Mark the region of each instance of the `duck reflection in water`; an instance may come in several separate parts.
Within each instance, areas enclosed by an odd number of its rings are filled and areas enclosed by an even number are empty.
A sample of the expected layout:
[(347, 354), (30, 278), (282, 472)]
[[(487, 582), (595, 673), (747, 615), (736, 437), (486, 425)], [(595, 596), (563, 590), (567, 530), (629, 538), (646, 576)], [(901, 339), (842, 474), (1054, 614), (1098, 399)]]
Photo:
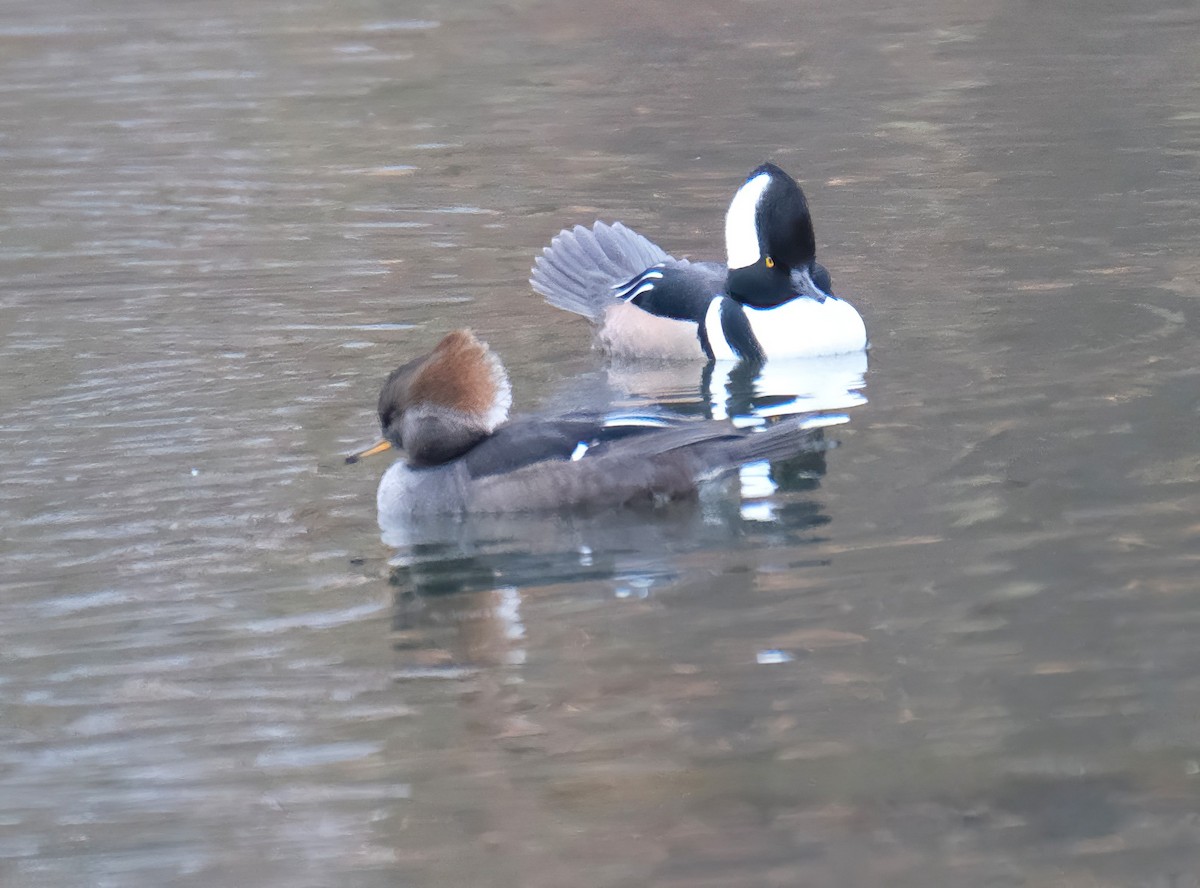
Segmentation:
[[(625, 509), (592, 514), (571, 512), (473, 515), (451, 520), (419, 519), (386, 527), (382, 539), (393, 549), (388, 580), (394, 591), (394, 624), (398, 646), (406, 650), (433, 645), (450, 653), (446, 661), (456, 669), (468, 664), (518, 662), (525, 644), (521, 605), (529, 595), (580, 595), (593, 600), (597, 591), (611, 600), (640, 600), (697, 580), (708, 582), (715, 566), (747, 550), (784, 552), (790, 570), (802, 570), (825, 563), (819, 556), (803, 554), (820, 543), (829, 518), (814, 495), (825, 468), (825, 453), (812, 453), (770, 464), (769, 482), (776, 490), (769, 498), (751, 499), (742, 494), (748, 479), (736, 474), (704, 487), (698, 496), (649, 509)], [(753, 572), (738, 582), (752, 583)]]
[(566, 397), (575, 398), (586, 397), (586, 388), (604, 384), (609, 401), (628, 407), (664, 409), (681, 415), (729, 420), (740, 426), (761, 425), (764, 420), (805, 414), (814, 426), (822, 416), (827, 426), (848, 422), (846, 411), (867, 403), (865, 388), (869, 365), (867, 351), (847, 354), (812, 358), (778, 359), (766, 362), (711, 361), (701, 365), (661, 362), (610, 361), (606, 365), (602, 382), (590, 377), (581, 381)]

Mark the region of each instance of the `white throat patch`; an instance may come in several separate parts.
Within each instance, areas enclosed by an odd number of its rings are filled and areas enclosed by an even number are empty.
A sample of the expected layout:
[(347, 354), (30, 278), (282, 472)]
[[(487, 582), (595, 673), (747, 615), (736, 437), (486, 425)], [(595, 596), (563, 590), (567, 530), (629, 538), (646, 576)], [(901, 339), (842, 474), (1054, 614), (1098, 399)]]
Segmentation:
[(725, 232), (727, 252), (727, 263), (730, 268), (740, 268), (752, 265), (761, 258), (758, 235), (755, 220), (758, 205), (771, 180), (770, 173), (763, 172), (746, 182), (735, 195), (727, 212)]

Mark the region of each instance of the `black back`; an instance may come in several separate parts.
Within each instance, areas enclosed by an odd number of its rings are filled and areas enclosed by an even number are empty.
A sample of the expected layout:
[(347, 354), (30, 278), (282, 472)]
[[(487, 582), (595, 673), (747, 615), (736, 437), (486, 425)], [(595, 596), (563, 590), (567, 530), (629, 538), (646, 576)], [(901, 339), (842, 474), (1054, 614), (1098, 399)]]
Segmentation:
[(615, 289), (622, 293), (634, 293), (641, 287), (646, 287), (629, 301), (636, 306), (654, 315), (677, 320), (701, 323), (712, 299), (724, 289), (726, 270), (721, 264), (706, 262), (679, 262), (648, 269), (628, 282)]
[(478, 478), (506, 473), (546, 460), (568, 461), (582, 442), (590, 448), (601, 448), (607, 442), (661, 430), (659, 426), (625, 425), (605, 426), (603, 416), (585, 415), (553, 418), (530, 418), (518, 419), (502, 426), (468, 452), (463, 458), (471, 477)]

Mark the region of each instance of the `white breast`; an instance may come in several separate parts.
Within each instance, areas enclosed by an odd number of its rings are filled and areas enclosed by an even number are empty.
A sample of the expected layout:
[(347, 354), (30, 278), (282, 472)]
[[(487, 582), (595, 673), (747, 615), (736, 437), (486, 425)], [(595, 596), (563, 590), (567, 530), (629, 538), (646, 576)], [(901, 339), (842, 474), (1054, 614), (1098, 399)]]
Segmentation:
[(805, 298), (798, 298), (771, 309), (744, 308), (752, 330), (767, 358), (784, 357), (803, 357), (842, 354), (864, 350), (868, 344), (864, 322), (855, 308), (849, 302), (830, 296), (822, 302)]
[[(742, 306), (749, 324), (766, 358), (816, 357), (862, 351), (868, 345), (864, 323), (856, 309), (844, 300), (830, 297), (821, 302), (806, 298), (797, 298), (774, 308), (758, 309)], [(738, 356), (724, 336), (720, 311), (722, 299), (713, 299), (703, 322), (715, 360), (737, 360)]]

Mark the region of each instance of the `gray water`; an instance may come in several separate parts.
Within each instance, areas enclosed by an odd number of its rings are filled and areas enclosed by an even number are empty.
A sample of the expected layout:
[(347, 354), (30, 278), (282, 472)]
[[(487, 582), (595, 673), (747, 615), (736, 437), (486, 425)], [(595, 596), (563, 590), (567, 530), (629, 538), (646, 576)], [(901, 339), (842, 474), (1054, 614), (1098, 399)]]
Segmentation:
[[(1200, 13), (1193, 2), (826, 4), (816, 9), (766, 2), (387, 4), (365, 1), (262, 3), (49, 0), (0, 6), (0, 554), (0, 884), (7, 886), (914, 886), (1183, 886), (1200, 884), (1200, 259)], [(491, 522), (440, 548), (380, 539), (373, 494), (383, 464), (342, 465), (341, 457), (374, 437), (373, 401), (384, 374), (455, 326), (470, 325), (507, 360), (521, 410), (560, 406), (606, 387), (668, 391), (695, 407), (695, 380), (629, 381), (591, 350), (585, 323), (544, 305), (524, 283), (533, 257), (563, 225), (621, 218), (678, 255), (718, 258), (724, 207), (742, 176), (771, 157), (804, 183), (835, 286), (864, 312), (873, 344), (863, 395), (825, 457), (799, 467), (758, 513), (744, 512), (731, 485), (658, 513)]]

